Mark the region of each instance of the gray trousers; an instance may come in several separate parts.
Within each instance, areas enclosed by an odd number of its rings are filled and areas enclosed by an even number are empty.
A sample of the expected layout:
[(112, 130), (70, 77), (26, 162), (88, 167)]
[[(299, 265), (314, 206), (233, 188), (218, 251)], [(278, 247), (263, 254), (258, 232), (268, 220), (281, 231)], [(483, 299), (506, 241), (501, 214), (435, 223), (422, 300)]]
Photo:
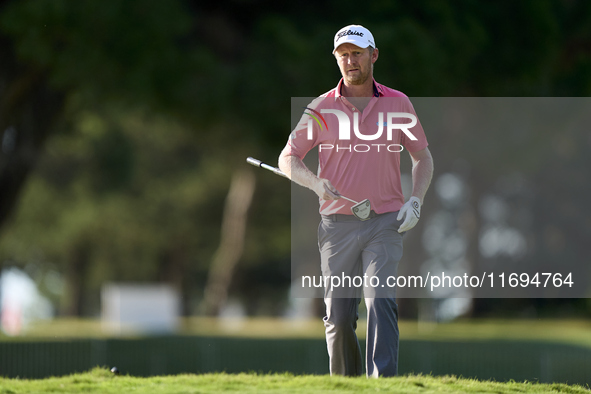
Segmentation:
[(397, 375), (399, 334), (398, 327), (398, 311), (396, 301), (396, 288), (387, 286), (387, 277), (396, 275), (399, 262), (402, 256), (402, 234), (397, 232), (401, 222), (396, 220), (397, 211), (376, 216), (366, 221), (360, 221), (355, 217), (347, 215), (322, 216), (318, 234), (322, 273), (324, 277), (336, 277), (340, 279), (326, 283), (324, 300), (326, 305), (326, 314), (324, 320), (331, 375), (357, 376), (362, 374), (362, 359), (359, 343), (355, 332), (357, 325), (359, 302), (364, 295), (367, 310), (366, 371), (368, 377), (393, 376)]

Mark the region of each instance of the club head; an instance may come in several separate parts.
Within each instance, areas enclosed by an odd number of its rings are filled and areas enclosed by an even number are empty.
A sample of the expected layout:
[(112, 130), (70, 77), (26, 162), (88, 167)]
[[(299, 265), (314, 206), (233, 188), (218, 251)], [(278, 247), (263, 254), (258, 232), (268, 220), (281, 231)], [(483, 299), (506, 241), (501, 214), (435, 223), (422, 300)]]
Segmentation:
[(351, 209), (352, 212), (354, 216), (361, 220), (361, 221), (368, 220), (371, 212), (371, 205), (369, 200), (367, 199), (366, 199), (354, 205)]

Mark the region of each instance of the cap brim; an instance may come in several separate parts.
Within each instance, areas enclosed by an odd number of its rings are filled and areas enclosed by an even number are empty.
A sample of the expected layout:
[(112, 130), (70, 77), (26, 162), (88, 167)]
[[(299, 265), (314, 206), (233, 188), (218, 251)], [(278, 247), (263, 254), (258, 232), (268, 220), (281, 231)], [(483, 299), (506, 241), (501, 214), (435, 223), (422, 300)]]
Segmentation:
[(364, 46), (363, 45), (363, 44), (359, 42), (360, 41), (354, 39), (350, 39), (346, 38), (345, 40), (341, 42), (334, 48), (332, 53), (334, 54), (338, 48), (340, 46), (344, 44), (349, 43), (354, 45), (360, 48), (362, 48), (364, 49), (370, 46), (370, 44), (366, 42), (368, 44)]

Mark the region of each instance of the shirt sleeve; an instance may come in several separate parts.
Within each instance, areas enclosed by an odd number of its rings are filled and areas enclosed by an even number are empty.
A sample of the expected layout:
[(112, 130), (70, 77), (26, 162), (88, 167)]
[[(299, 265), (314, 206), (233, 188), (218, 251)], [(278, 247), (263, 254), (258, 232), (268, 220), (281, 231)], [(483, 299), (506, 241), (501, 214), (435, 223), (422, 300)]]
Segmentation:
[(284, 150), (287, 154), (295, 156), (303, 160), (307, 153), (319, 144), (319, 138), (320, 127), (317, 120), (309, 108), (316, 103), (311, 103), (304, 111), (296, 126), (290, 134)]
[(417, 140), (413, 140), (408, 137), (405, 133), (402, 133), (401, 139), (401, 143), (408, 151), (413, 152), (420, 151), (428, 146), (428, 142), (425, 135), (423, 128), (417, 115), (412, 104), (408, 98), (406, 98), (405, 108), (406, 112), (415, 115), (417, 119), (417, 124), (408, 130), (417, 138)]

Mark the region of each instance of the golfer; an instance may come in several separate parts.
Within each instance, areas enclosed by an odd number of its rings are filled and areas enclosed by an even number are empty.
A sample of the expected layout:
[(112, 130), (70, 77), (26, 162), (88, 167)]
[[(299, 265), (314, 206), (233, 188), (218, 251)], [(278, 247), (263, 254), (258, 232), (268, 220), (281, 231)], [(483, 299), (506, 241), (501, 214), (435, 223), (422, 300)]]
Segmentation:
[[(373, 79), (373, 67), (380, 53), (369, 30), (359, 25), (349, 25), (338, 31), (334, 38), (334, 54), (342, 76), (337, 86), (312, 102), (293, 131), (279, 158), (279, 168), (295, 182), (314, 191), (319, 196), (321, 220), (318, 231), (322, 276), (343, 279), (340, 287), (325, 285), (324, 298), (326, 309), (324, 320), (331, 375), (357, 376), (362, 374), (362, 357), (356, 331), (360, 298), (364, 296), (367, 309), (366, 372), (368, 377), (393, 376), (397, 374), (399, 333), (396, 289), (387, 285), (387, 278), (396, 275), (403, 248), (403, 234), (415, 226), (419, 219), (421, 206), (432, 177), (433, 163), (424, 132), (408, 96), (378, 83)], [(401, 189), (400, 156), (403, 151), (409, 152), (412, 162), (412, 195), (406, 203)], [(369, 198), (371, 211), (366, 221), (352, 214), (351, 209), (355, 204), (340, 197), (345, 196), (358, 202)], [(310, 171), (302, 160), (313, 147), (318, 147), (319, 166), (317, 175)], [(361, 286), (345, 278), (366, 278)]]

